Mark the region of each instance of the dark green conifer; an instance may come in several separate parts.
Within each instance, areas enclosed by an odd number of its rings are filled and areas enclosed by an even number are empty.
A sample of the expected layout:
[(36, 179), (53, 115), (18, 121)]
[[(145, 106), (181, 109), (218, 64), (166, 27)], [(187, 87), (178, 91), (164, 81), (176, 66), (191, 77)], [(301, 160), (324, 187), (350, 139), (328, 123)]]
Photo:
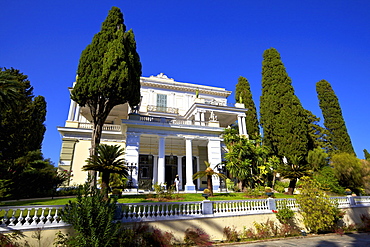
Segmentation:
[(81, 54), (78, 69), (78, 78), (71, 94), (71, 98), (75, 101), (82, 107), (88, 106), (92, 117), (93, 129), (91, 143), (90, 156), (95, 155), (96, 145), (100, 143), (102, 128), (107, 117), (114, 106), (127, 103), (132, 107), (136, 106), (140, 101), (140, 87), (141, 65), (138, 53), (136, 51), (136, 45), (134, 35), (132, 30), (126, 31), (122, 12), (116, 7), (112, 7), (106, 19), (102, 25), (101, 31), (94, 36), (92, 41)]
[(286, 156), (287, 158), (295, 156), (300, 157), (304, 160), (307, 155), (308, 151), (309, 135), (307, 114), (294, 92), (291, 81), (281, 60), (280, 55), (276, 49), (270, 48), (264, 52), (262, 66), (262, 94), (260, 102), (260, 111), (261, 117), (260, 121), (263, 129), (264, 140), (265, 144), (269, 146), (274, 154), (280, 157)]
[(322, 80), (316, 83), (316, 90), (318, 95), (319, 103), (324, 119), (324, 125), (328, 131), (328, 135), (331, 142), (331, 147), (329, 152), (355, 154), (351, 141), (350, 137), (347, 130), (340, 105), (337, 97), (329, 82)]
[(247, 109), (246, 114), (246, 124), (247, 132), (249, 136), (250, 139), (255, 140), (258, 138), (259, 134), (259, 125), (257, 117), (257, 113), (255, 104), (253, 100), (249, 82), (246, 78), (245, 78), (241, 76), (238, 78), (238, 82), (236, 86), (235, 97), (236, 102), (239, 103), (243, 103), (246, 109)]
[(370, 161), (370, 153), (366, 150), (368, 149), (365, 149), (363, 150), (364, 154), (365, 160)]

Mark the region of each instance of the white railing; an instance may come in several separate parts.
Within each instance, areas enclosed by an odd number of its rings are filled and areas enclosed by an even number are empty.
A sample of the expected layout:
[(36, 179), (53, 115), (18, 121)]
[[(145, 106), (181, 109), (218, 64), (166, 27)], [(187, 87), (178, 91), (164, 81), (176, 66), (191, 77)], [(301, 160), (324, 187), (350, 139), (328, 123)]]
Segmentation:
[(132, 203), (118, 204), (116, 219), (120, 219), (122, 221), (140, 221), (154, 219), (158, 220), (161, 219), (169, 219), (185, 217), (192, 217), (202, 215), (202, 202), (174, 202), (172, 203)]
[[(274, 210), (279, 210), (283, 204), (296, 211), (298, 210), (299, 206), (294, 198), (280, 199), (270, 199), (233, 200), (223, 201), (176, 202), (154, 203), (118, 203), (116, 212), (115, 219), (122, 222), (133, 222), (148, 221), (198, 218), (211, 216), (215, 217), (233, 215), (238, 215), (270, 213)], [(0, 206), (0, 232), (15, 230), (45, 228), (67, 226), (67, 224), (61, 220), (60, 211), (66, 206), (62, 205), (54, 206)], [(339, 208), (345, 208), (363, 206), (370, 207), (370, 196), (359, 196), (357, 197), (347, 196), (345, 197), (331, 197), (332, 202), (336, 202)], [(206, 211), (205, 203), (211, 204), (210, 213)]]
[(231, 214), (255, 213), (257, 213), (270, 210), (266, 199), (257, 199), (255, 200), (249, 200), (227, 201), (217, 201), (213, 202), (213, 211), (215, 215), (220, 215), (220, 214), (224, 215)]
[(58, 205), (56, 206), (20, 206), (4, 207), (0, 207), (0, 231), (6, 230), (10, 228), (16, 230), (16, 229), (39, 228), (43, 228), (68, 225), (61, 220), (59, 214), (61, 209), (65, 207), (64, 205)]
[[(104, 131), (121, 131), (121, 125), (105, 124), (102, 129)], [(79, 128), (86, 129), (91, 129), (93, 128), (93, 124), (89, 123), (79, 123)]]

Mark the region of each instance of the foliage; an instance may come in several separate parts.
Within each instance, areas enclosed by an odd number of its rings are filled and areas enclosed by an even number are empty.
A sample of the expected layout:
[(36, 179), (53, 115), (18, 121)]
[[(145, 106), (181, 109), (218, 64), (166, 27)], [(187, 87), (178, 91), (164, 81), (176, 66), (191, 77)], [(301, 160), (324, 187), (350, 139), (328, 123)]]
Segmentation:
[[(5, 186), (0, 189), (4, 197), (11, 197), (16, 198), (25, 197), (29, 197), (28, 193), (39, 196), (51, 195), (53, 186), (42, 185), (44, 181), (50, 182), (55, 173), (52, 163), (48, 160), (44, 160), (40, 151), (43, 138), (46, 129), (44, 124), (46, 113), (46, 103), (44, 97), (40, 96), (34, 97), (33, 93), (33, 89), (27, 76), (22, 74), (19, 70), (13, 69), (6, 69), (0, 68), (0, 99), (3, 103), (0, 110), (0, 185)], [(7, 102), (13, 98), (14, 102)], [(38, 177), (29, 177), (35, 175)]]
[(273, 166), (268, 158), (269, 154), (269, 149), (258, 140), (250, 140), (244, 136), (238, 135), (236, 129), (232, 128), (225, 129), (223, 137), (228, 151), (225, 155), (225, 161), (226, 167), (231, 176), (235, 177), (239, 182), (239, 189), (243, 190), (247, 185), (252, 188), (261, 183), (265, 184)]
[(80, 187), (80, 190), (77, 196), (77, 201), (70, 201), (62, 211), (61, 213), (61, 217), (63, 221), (72, 225), (76, 234), (68, 239), (68, 243), (74, 246), (94, 246), (98, 247), (103, 246), (113, 246), (114, 241), (116, 238), (120, 227), (120, 223), (114, 223), (114, 216), (116, 209), (116, 200), (111, 201), (109, 200), (104, 200), (104, 197), (101, 191), (90, 185), (92, 179), (90, 176), (88, 180), (84, 185)]
[(71, 93), (71, 99), (78, 103), (82, 107), (89, 107), (93, 125), (91, 144), (90, 156), (95, 155), (95, 148), (100, 142), (101, 135), (103, 126), (107, 117), (114, 106), (127, 103), (132, 107), (136, 106), (140, 101), (140, 87), (141, 65), (139, 57), (136, 51), (136, 43), (132, 30), (126, 31), (126, 27), (124, 24), (123, 15), (119, 8), (113, 6), (102, 26), (101, 31), (94, 36), (92, 42), (85, 49), (81, 55), (78, 67), (78, 76), (74, 87)]
[(274, 221), (273, 221), (269, 219), (264, 223), (259, 223), (255, 222), (253, 223), (254, 227), (255, 228), (248, 228), (244, 227), (244, 229), (240, 236), (241, 239), (254, 240), (261, 239), (265, 239), (273, 237), (282, 237), (295, 236), (299, 234), (299, 233), (298, 229), (288, 224), (277, 225)]
[(364, 154), (365, 160), (370, 161), (370, 153), (366, 150), (368, 149), (365, 149), (363, 150)]
[(148, 225), (144, 224), (133, 225), (135, 226), (131, 229), (132, 228), (123, 228), (120, 232), (114, 246), (146, 247), (154, 246), (163, 247), (168, 247), (173, 246), (172, 242), (174, 241), (174, 235), (170, 232), (164, 232), (157, 228), (153, 228), (151, 229)]
[(340, 105), (337, 97), (329, 82), (322, 80), (316, 83), (316, 89), (318, 97), (319, 103), (324, 119), (324, 125), (328, 131), (328, 136), (331, 143), (331, 148), (330, 153), (337, 152), (345, 152), (351, 154), (355, 154), (350, 137), (347, 130)]
[(213, 176), (218, 177), (221, 179), (225, 179), (227, 178), (224, 174), (216, 172), (215, 170), (211, 168), (209, 163), (206, 161), (205, 160), (206, 169), (203, 171), (199, 171), (194, 174), (193, 177), (194, 180), (197, 179), (204, 177), (208, 178), (207, 179), (207, 188), (210, 192), (210, 195), (213, 196), (213, 189), (212, 178)]
[(235, 94), (235, 98), (236, 102), (245, 104), (244, 105), (244, 107), (248, 110), (245, 112), (246, 116), (245, 118), (247, 131), (250, 139), (254, 140), (258, 139), (260, 131), (259, 128), (259, 124), (257, 116), (257, 112), (255, 104), (253, 100), (249, 82), (246, 78), (240, 76), (238, 79), (238, 82), (236, 86)]
[(10, 69), (4, 69), (0, 68), (0, 78), (8, 78), (18, 85), (13, 90), (13, 94), (15, 94), (17, 98), (16, 102), (12, 102), (12, 107), (9, 107), (0, 111), (0, 158), (1, 166), (12, 164), (14, 160), (20, 157), (25, 156), (28, 152), (41, 149), (41, 146), (46, 128), (44, 124), (46, 115), (46, 103), (44, 97), (40, 96), (34, 97), (33, 93), (33, 89), (27, 76), (23, 74), (18, 70), (12, 68)]
[(223, 234), (225, 235), (227, 243), (228, 242), (236, 242), (240, 240), (239, 238), (239, 234), (238, 231), (237, 231), (235, 226), (231, 227), (229, 226), (225, 226), (223, 230)]
[(328, 137), (328, 133), (329, 133), (327, 129), (323, 127), (321, 127), (319, 123), (320, 119), (316, 116), (310, 111), (305, 109), (309, 123), (309, 150), (312, 150), (318, 148), (323, 148), (327, 152), (330, 148), (330, 143)]
[(50, 160), (44, 159), (40, 150), (35, 150), (27, 153), (26, 155), (15, 160), (8, 167), (5, 173), (1, 175), (6, 179), (0, 179), (0, 190), (6, 190), (4, 197), (15, 198), (27, 198), (49, 196), (53, 196), (57, 187), (61, 185), (66, 180), (66, 176), (58, 172), (57, 168), (53, 166)]
[(326, 166), (314, 174), (313, 178), (318, 181), (321, 186), (321, 189), (339, 194), (343, 194), (344, 190), (344, 188), (340, 185), (338, 180), (334, 173), (334, 169), (330, 166)]
[(162, 184), (163, 183), (155, 183), (153, 186), (154, 190), (156, 194), (156, 199), (157, 197), (158, 201), (163, 201), (171, 199), (173, 199), (173, 195), (175, 195), (175, 186), (173, 185), (171, 185), (167, 187), (166, 183)]
[(14, 247), (29, 246), (26, 240), (24, 244), (21, 243), (21, 241), (24, 237), (25, 239), (25, 235), (20, 231), (13, 231), (12, 233), (6, 234), (0, 233), (0, 247)]
[(97, 146), (95, 154), (91, 156), (86, 160), (87, 164), (82, 167), (83, 170), (90, 170), (102, 172), (102, 180), (101, 189), (105, 192), (104, 197), (106, 199), (108, 198), (109, 182), (111, 173), (117, 173), (121, 174), (125, 177), (129, 176), (128, 175), (128, 169), (125, 165), (125, 161), (123, 157), (124, 153), (124, 149), (117, 145), (111, 145), (101, 144)]
[(292, 218), (293, 220), (294, 215), (294, 211), (290, 208), (287, 205), (287, 201), (282, 199), (281, 204), (277, 212), (276, 213), (276, 217), (282, 225), (283, 224), (287, 224), (291, 223)]
[(356, 158), (355, 155), (346, 153), (337, 153), (332, 156), (330, 160), (330, 165), (333, 167), (334, 173), (339, 182), (342, 187), (349, 188), (353, 191), (358, 192), (364, 186), (364, 182), (363, 177), (365, 175), (363, 172), (362, 165), (359, 159)]
[(192, 246), (192, 245), (201, 246), (212, 246), (212, 242), (210, 240), (210, 236), (204, 232), (205, 231), (199, 228), (189, 228), (185, 230), (185, 234), (184, 241), (186, 244)]
[(301, 178), (301, 183), (300, 194), (297, 195), (297, 202), (299, 206), (299, 212), (303, 218), (303, 222), (305, 226), (309, 231), (314, 233), (332, 230), (338, 218), (337, 217), (339, 214), (339, 210), (336, 205), (331, 202), (329, 197), (320, 189), (321, 185), (316, 181), (308, 177)]
[(289, 184), (289, 182), (276, 181), (275, 185), (274, 186), (274, 190), (279, 191), (277, 192), (283, 193), (285, 192), (285, 188), (288, 188)]
[(262, 95), (260, 99), (260, 120), (263, 130), (263, 141), (271, 150), (272, 154), (281, 157), (291, 157), (295, 156), (300, 157), (306, 157), (309, 146), (309, 123), (306, 112), (297, 96), (295, 95), (291, 80), (286, 71), (284, 64), (282, 63), (280, 55), (276, 49), (271, 48), (264, 51), (263, 55), (262, 70)]
[(281, 163), (277, 171), (285, 178), (289, 178), (290, 180), (289, 186), (288, 189), (288, 194), (293, 194), (296, 184), (298, 179), (309, 174), (309, 172), (307, 164), (305, 160), (301, 157), (295, 156), (291, 156), (293, 157), (287, 157), (286, 162)]
[(324, 149), (318, 147), (314, 149), (309, 151), (308, 154), (307, 158), (307, 162), (311, 170), (315, 172), (319, 171), (322, 168), (328, 164), (328, 155), (325, 151)]

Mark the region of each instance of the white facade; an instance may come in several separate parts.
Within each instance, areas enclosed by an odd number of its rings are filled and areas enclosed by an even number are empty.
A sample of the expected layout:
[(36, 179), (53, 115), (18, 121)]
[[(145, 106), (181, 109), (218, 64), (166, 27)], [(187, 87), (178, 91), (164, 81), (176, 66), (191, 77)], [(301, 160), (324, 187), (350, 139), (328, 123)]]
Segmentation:
[[(129, 166), (136, 167), (132, 171), (133, 186), (142, 189), (151, 189), (154, 183), (172, 184), (177, 174), (180, 178), (180, 190), (191, 191), (207, 187), (205, 179), (193, 181), (192, 177), (195, 172), (205, 169), (205, 161), (209, 162), (212, 168), (221, 163), (223, 151), (222, 136), (223, 130), (233, 123), (238, 121), (240, 133), (246, 135), (245, 116), (244, 104), (228, 105), (227, 98), (231, 93), (223, 88), (174, 81), (161, 73), (160, 75), (141, 78), (141, 94), (142, 98), (138, 114), (129, 114), (130, 110), (127, 104), (115, 107), (110, 114), (103, 129), (102, 143), (122, 145), (125, 149), (125, 159)], [(65, 127), (58, 128), (63, 138), (63, 144), (61, 152), (60, 167), (67, 170), (72, 170), (74, 175), (72, 183), (84, 183), (87, 173), (80, 171), (89, 153), (91, 134), (91, 126), (88, 109), (80, 107), (72, 100)], [(214, 177), (214, 190), (219, 189), (219, 181)]]

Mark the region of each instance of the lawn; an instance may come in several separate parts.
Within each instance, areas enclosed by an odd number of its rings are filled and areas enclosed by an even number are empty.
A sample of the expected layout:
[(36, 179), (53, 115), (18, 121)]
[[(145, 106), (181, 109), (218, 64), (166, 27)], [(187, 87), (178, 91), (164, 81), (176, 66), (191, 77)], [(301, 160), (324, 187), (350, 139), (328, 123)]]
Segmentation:
[[(57, 197), (53, 199), (47, 198), (48, 199), (28, 200), (22, 200), (10, 202), (4, 202), (2, 206), (16, 206), (39, 205), (63, 205), (68, 204), (69, 200), (74, 201), (77, 199), (75, 198), (57, 198)], [(138, 203), (153, 202), (157, 202), (154, 194), (137, 194), (133, 195), (124, 195), (118, 199), (118, 203)], [(237, 200), (254, 199), (252, 198), (248, 198), (245, 193), (215, 193), (213, 197), (207, 198), (212, 201), (229, 200)], [(204, 200), (201, 193), (182, 193), (178, 194), (173, 194), (174, 199), (169, 201), (174, 202), (185, 202), (200, 201)], [(275, 198), (293, 198), (294, 196), (287, 195), (279, 193), (275, 193)]]

